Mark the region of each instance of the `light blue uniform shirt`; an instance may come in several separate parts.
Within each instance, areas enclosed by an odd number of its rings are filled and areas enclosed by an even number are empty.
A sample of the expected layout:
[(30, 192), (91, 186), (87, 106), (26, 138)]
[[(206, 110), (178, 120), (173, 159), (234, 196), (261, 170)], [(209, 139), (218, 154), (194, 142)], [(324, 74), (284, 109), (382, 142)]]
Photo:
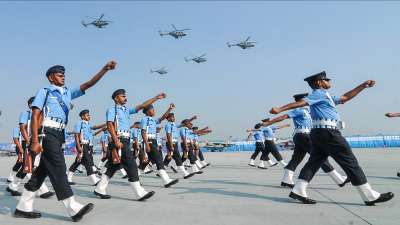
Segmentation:
[(101, 142), (107, 144), (108, 143), (108, 139), (109, 135), (108, 131), (104, 131), (100, 139)]
[[(117, 111), (118, 127), (117, 127), (119, 131), (130, 132), (131, 121), (130, 116), (131, 115), (137, 113), (137, 112), (136, 108), (132, 108), (128, 109), (127, 107), (119, 105), (116, 105), (109, 108), (106, 113), (106, 121), (109, 122), (114, 122), (115, 120), (115, 107)], [(116, 126), (116, 124), (113, 125)]]
[(178, 129), (176, 125), (174, 124), (176, 123), (171, 122), (167, 122), (165, 126), (165, 130), (166, 134), (171, 134), (172, 139), (176, 139), (177, 140), (179, 138)]
[(141, 143), (143, 140), (141, 132), (141, 129), (137, 128), (131, 128), (131, 137), (132, 141), (136, 140)]
[(13, 138), (18, 138), (19, 139), (21, 137), (20, 128), (19, 126), (15, 126), (17, 127), (13, 128)]
[(264, 135), (262, 131), (260, 130), (255, 131), (253, 132), (253, 136), (256, 142), (263, 142), (264, 140)]
[(196, 142), (198, 142), (199, 139), (199, 135), (193, 133), (192, 136), (192, 140)]
[(180, 130), (180, 134), (181, 138), (186, 139), (188, 141), (192, 140), (191, 139), (190, 135), (190, 131), (189, 128), (185, 127), (182, 127)]
[(93, 140), (93, 135), (90, 123), (87, 121), (81, 120), (77, 122), (74, 127), (74, 133), (77, 134), (81, 134), (81, 138), (84, 139), (80, 141), (89, 141), (91, 144)]
[(270, 126), (269, 126), (261, 128), (262, 133), (263, 132), (265, 139), (269, 140), (273, 140), (274, 138), (274, 133), (277, 128), (275, 127), (277, 126), (272, 125)]
[(301, 107), (303, 108), (299, 108), (289, 111), (287, 114), (293, 121), (295, 129), (310, 129), (312, 125), (312, 121), (308, 107)]
[(28, 124), (28, 121), (31, 120), (31, 116), (32, 116), (31, 110), (25, 110), (27, 111), (23, 111), (20, 115), (19, 120), (19, 124)]
[(62, 100), (66, 107), (70, 110), (71, 108), (71, 102), (72, 100), (86, 94), (80, 90), (80, 87), (70, 89), (66, 87), (59, 87), (63, 90), (62, 94), (55, 85), (51, 85), (47, 88), (43, 88), (38, 91), (32, 104), (32, 107), (35, 107), (43, 111), (43, 107), (47, 91), (50, 91), (48, 96), (47, 101), (44, 112), (46, 117), (50, 117), (58, 119), (62, 123), (66, 124), (68, 115), (64, 111), (58, 100), (57, 101), (56, 92), (62, 95), (61, 96)]
[(339, 121), (340, 119), (339, 115), (336, 109), (336, 105), (341, 103), (340, 102), (340, 98), (336, 96), (332, 96), (324, 89), (315, 89), (310, 95), (303, 99), (308, 103), (310, 107), (310, 111), (312, 120), (328, 120)]
[(154, 117), (145, 116), (141, 121), (141, 129), (147, 131), (145, 132), (149, 135), (156, 135), (157, 124), (159, 124), (159, 120), (157, 119), (152, 118)]

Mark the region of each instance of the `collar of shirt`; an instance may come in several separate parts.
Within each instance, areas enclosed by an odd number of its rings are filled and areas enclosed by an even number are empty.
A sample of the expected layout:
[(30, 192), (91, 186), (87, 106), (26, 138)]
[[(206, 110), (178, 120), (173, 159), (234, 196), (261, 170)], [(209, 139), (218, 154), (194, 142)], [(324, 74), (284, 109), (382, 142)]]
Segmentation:
[(66, 91), (67, 88), (65, 86), (61, 87), (57, 86), (52, 84), (53, 85), (50, 85), (48, 89), (51, 91), (57, 90), (58, 91), (63, 95)]

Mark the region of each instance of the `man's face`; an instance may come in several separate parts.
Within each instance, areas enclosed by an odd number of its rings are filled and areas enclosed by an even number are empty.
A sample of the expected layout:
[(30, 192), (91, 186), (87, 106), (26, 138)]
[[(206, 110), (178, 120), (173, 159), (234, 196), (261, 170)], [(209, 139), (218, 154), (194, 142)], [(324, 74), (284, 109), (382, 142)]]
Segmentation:
[(140, 128), (140, 124), (134, 124), (134, 128)]
[(170, 116), (168, 119), (169, 122), (175, 122), (175, 117), (174, 116)]
[(86, 121), (90, 121), (91, 117), (89, 113), (85, 113), (87, 114), (84, 114), (81, 118)]
[(60, 87), (64, 86), (65, 82), (65, 75), (62, 73), (55, 73), (51, 74), (48, 78), (51, 83), (55, 85)]
[(320, 83), (320, 87), (324, 88), (325, 89), (330, 89), (331, 87), (330, 80), (329, 80), (325, 79), (327, 80), (323, 80), (319, 81), (322, 83)]
[(127, 102), (127, 96), (124, 94), (119, 94), (121, 95), (117, 95), (114, 99), (116, 102), (117, 103), (121, 105), (125, 105)]
[(152, 108), (148, 110), (147, 113), (148, 116), (153, 117), (155, 114), (155, 110), (156, 109)]

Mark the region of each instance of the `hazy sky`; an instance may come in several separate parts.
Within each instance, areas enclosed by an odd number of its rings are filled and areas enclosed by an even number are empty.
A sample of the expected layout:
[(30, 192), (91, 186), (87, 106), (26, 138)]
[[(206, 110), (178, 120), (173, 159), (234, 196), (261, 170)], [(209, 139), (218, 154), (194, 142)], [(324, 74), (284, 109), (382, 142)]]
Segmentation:
[[(90, 108), (94, 124), (105, 121), (105, 109), (113, 104), (110, 95), (116, 88), (125, 88), (128, 92), (128, 103), (134, 105), (162, 91), (166, 92), (170, 97), (154, 105), (161, 115), (171, 101), (177, 105), (176, 113), (179, 121), (194, 114), (199, 116), (198, 125), (208, 125), (214, 130), (211, 139), (224, 139), (229, 136), (244, 138), (246, 128), (252, 127), (258, 120), (268, 116), (266, 112), (271, 107), (292, 101), (291, 95), (309, 90), (302, 78), (325, 69), (333, 81), (332, 94), (341, 94), (368, 78), (377, 80), (376, 88), (370, 89), (348, 104), (340, 107), (341, 116), (347, 123), (346, 135), (359, 134), (398, 133), (399, 119), (388, 120), (382, 115), (388, 111), (400, 111), (399, 101), (400, 3), (394, 2), (227, 2), (206, 2), (48, 2), (0, 2), (1, 39), (0, 46), (1, 109), (4, 113), (0, 118), (0, 142), (10, 142), (12, 128), (17, 124), (19, 113), (26, 108), (26, 100), (40, 88), (49, 85), (44, 73), (50, 65), (61, 64), (65, 66), (67, 86), (76, 86), (87, 80), (109, 60), (114, 59), (119, 62), (117, 70), (111, 72), (83, 97), (74, 101), (75, 108), (71, 113), (69, 126), (70, 131), (81, 109)], [(113, 23), (105, 29), (85, 28), (79, 22), (87, 16), (97, 17), (103, 12)], [(192, 28), (187, 37), (179, 40), (158, 36), (158, 30), (170, 30), (172, 22), (179, 28)], [(229, 48), (224, 44), (228, 41), (244, 39), (249, 35), (257, 44), (256, 48), (244, 50), (235, 47)], [(184, 57), (207, 53), (208, 62), (204, 64), (186, 63)], [(150, 73), (150, 69), (165, 66), (170, 70), (164, 78)], [(285, 136), (292, 132), (291, 128), (278, 134)], [(143, 117), (140, 112), (133, 120)]]

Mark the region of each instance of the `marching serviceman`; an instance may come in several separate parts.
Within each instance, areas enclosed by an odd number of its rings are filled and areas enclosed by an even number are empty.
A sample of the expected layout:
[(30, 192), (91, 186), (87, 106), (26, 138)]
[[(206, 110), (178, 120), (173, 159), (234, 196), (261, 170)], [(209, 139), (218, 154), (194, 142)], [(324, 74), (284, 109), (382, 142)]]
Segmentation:
[(196, 173), (188, 173), (182, 163), (181, 155), (180, 154), (178, 148), (178, 143), (179, 137), (178, 128), (175, 123), (175, 117), (174, 113), (169, 113), (166, 118), (168, 121), (165, 126), (166, 140), (167, 153), (164, 159), (164, 166), (168, 166), (171, 160), (174, 159), (177, 169), (182, 175), (184, 179), (187, 179), (193, 176)]
[[(18, 192), (18, 188), (24, 178), (30, 179), (32, 174), (33, 167), (33, 163), (35, 159), (35, 155), (31, 152), (29, 144), (31, 138), (30, 131), (32, 112), (31, 108), (35, 97), (28, 98), (28, 105), (29, 109), (24, 111), (20, 114), (19, 121), (19, 126), (20, 136), (22, 137), (22, 141), (21, 145), (23, 150), (22, 155), (23, 153), (23, 167), (21, 167), (17, 173), (13, 178), (13, 180), (8, 186), (7, 191), (11, 193), (11, 195), (15, 196), (19, 196), (22, 194)], [(55, 194), (49, 190), (45, 182), (39, 188), (35, 193), (37, 197), (44, 198), (49, 198)]]
[(351, 149), (348, 143), (339, 130), (343, 126), (336, 108), (336, 105), (345, 103), (356, 96), (365, 89), (375, 86), (375, 81), (369, 80), (362, 83), (352, 90), (339, 97), (330, 95), (328, 91), (331, 87), (330, 80), (324, 71), (304, 79), (309, 85), (312, 88), (313, 92), (303, 100), (296, 102), (277, 108), (272, 108), (269, 113), (276, 114), (289, 110), (302, 107), (309, 105), (312, 121), (312, 127), (310, 135), (312, 146), (312, 150), (308, 161), (300, 172), (299, 178), (296, 183), (289, 196), (294, 199), (298, 200), (305, 204), (314, 204), (317, 202), (307, 196), (307, 187), (312, 178), (330, 155), (340, 166), (344, 171), (351, 182), (357, 189), (366, 205), (371, 206), (377, 203), (388, 201), (394, 197), (394, 194), (390, 192), (381, 194), (373, 189), (367, 181), (366, 177)]
[(36, 191), (41, 187), (47, 175), (56, 193), (57, 199), (63, 203), (69, 215), (73, 221), (78, 221), (82, 219), (84, 215), (91, 211), (95, 205), (91, 203), (83, 205), (76, 201), (71, 188), (68, 182), (64, 155), (61, 147), (64, 142), (65, 136), (65, 128), (68, 121), (68, 117), (71, 106), (71, 100), (84, 95), (86, 90), (95, 85), (109, 70), (113, 70), (116, 66), (116, 62), (110, 61), (90, 80), (75, 88), (68, 89), (65, 85), (65, 67), (58, 65), (54, 66), (48, 69), (46, 76), (50, 83), (50, 86), (39, 90), (32, 105), (31, 133), (32, 137), (31, 142), (31, 150), (36, 156), (39, 162), (37, 167), (33, 172), (31, 179), (25, 184), (25, 188), (14, 213), (15, 217), (34, 218), (40, 218), (41, 214), (33, 210), (33, 205)]
[(160, 99), (164, 99), (166, 94), (162, 93), (133, 108), (128, 108), (124, 105), (127, 103), (126, 91), (123, 89), (115, 90), (111, 96), (114, 101), (114, 105), (107, 110), (106, 116), (107, 126), (112, 140), (109, 144), (109, 151), (110, 151), (106, 173), (103, 173), (101, 179), (93, 193), (103, 199), (108, 199), (112, 197), (106, 193), (106, 191), (109, 181), (113, 176), (121, 167), (125, 169), (128, 177), (128, 181), (134, 192), (135, 197), (139, 201), (143, 201), (153, 196), (155, 192), (154, 191), (148, 192), (143, 188), (139, 180), (138, 168), (130, 147), (130, 140), (131, 134), (130, 130), (131, 122), (130, 115), (135, 114), (142, 109)]
[[(168, 109), (159, 119), (154, 119), (155, 113), (156, 113), (154, 107), (150, 104), (143, 108), (143, 112), (145, 116), (141, 121), (141, 126), (143, 141), (146, 153), (147, 153), (149, 160), (155, 163), (157, 167), (158, 172), (163, 182), (165, 188), (167, 188), (175, 184), (180, 180), (176, 179), (170, 179), (166, 171), (164, 166), (163, 159), (159, 151), (156, 136), (156, 132), (157, 124), (160, 124), (167, 116), (171, 112), (175, 105), (171, 104)], [(165, 98), (165, 93), (164, 96)]]
[(15, 145), (15, 151), (17, 155), (17, 159), (8, 178), (7, 179), (7, 183), (11, 183), (14, 179), (14, 177), (17, 173), (19, 170), (19, 169), (23, 167), (23, 153), (24, 151), (21, 144), (21, 138), (20, 129), (18, 125), (17, 127), (13, 128), (13, 141)]
[(91, 126), (90, 121), (91, 117), (88, 109), (80, 111), (79, 115), (81, 119), (75, 124), (74, 131), (77, 154), (76, 158), (73, 164), (70, 166), (68, 174), (68, 181), (70, 185), (76, 184), (72, 180), (73, 175), (76, 170), (81, 163), (85, 168), (88, 176), (93, 185), (97, 185), (100, 179), (98, 178), (93, 170), (93, 161), (90, 155), (91, 150), (90, 147), (90, 143), (93, 142), (93, 137), (92, 130), (102, 129), (106, 125), (104, 124), (95, 126)]
[[(273, 124), (290, 118), (293, 120), (294, 128), (294, 132), (293, 141), (295, 145), (294, 151), (291, 159), (287, 166), (285, 167), (284, 174), (281, 184), (282, 187), (288, 187), (293, 188), (294, 186), (293, 175), (294, 177), (294, 172), (298, 166), (304, 158), (306, 154), (311, 152), (311, 148), (312, 148), (309, 134), (310, 134), (312, 124), (312, 120), (310, 115), (309, 108), (305, 106), (305, 107), (298, 108), (290, 111), (288, 113), (263, 123), (263, 125), (268, 126)], [(346, 183), (350, 182), (350, 179), (338, 173), (329, 162), (327, 159), (326, 161), (321, 164), (322, 170), (329, 175), (334, 182), (340, 187), (343, 187)], [(298, 102), (305, 98), (309, 94), (305, 93), (303, 94), (298, 94), (293, 96), (295, 101)]]

